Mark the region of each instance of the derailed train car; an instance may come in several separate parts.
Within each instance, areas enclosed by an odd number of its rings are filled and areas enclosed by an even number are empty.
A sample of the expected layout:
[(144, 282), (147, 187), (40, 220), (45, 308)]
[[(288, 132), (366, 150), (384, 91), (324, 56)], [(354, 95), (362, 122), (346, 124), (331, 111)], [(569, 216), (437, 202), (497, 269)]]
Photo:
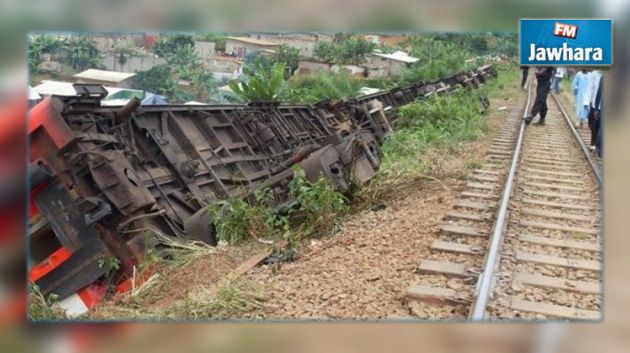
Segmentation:
[(116, 258), (119, 283), (134, 274), (134, 267), (152, 244), (147, 234), (154, 232), (217, 244), (207, 206), (220, 199), (249, 197), (257, 188), (270, 187), (279, 204), (288, 201), (287, 186), (293, 176), (292, 165), (299, 164), (309, 179), (328, 178), (340, 191), (347, 191), (352, 181), (364, 183), (375, 177), (382, 154), (379, 146), (394, 124), (399, 107), (421, 97), (448, 92), (458, 86), (473, 89), (496, 73), (490, 65), (460, 73), (444, 79), (410, 85), (338, 102), (326, 101), (311, 105), (289, 105), (270, 103), (242, 105), (186, 105), (142, 106), (137, 99), (122, 107), (106, 107), (99, 105), (106, 92), (99, 85), (76, 85), (76, 97), (54, 97), (40, 103), (31, 110), (29, 126), (31, 201), (40, 213), (31, 219), (29, 229), (30, 261), (35, 264), (30, 271), (30, 279), (46, 296), (54, 293), (60, 299), (79, 295), (83, 303), (90, 302), (89, 286), (113, 270), (110, 259)]

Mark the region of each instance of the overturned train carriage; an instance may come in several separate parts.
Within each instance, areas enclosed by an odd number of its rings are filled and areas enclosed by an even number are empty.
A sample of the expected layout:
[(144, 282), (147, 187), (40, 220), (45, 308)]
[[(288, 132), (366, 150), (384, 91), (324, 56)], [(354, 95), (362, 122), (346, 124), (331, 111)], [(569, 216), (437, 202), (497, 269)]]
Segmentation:
[(293, 177), (292, 165), (300, 164), (310, 181), (325, 176), (340, 190), (346, 191), (352, 182), (367, 182), (375, 175), (380, 163), (380, 145), (385, 135), (391, 131), (399, 107), (425, 96), (447, 92), (459, 86), (473, 89), (497, 72), (490, 66), (483, 67), (439, 80), (400, 87), (338, 102), (325, 101), (313, 105), (253, 104), (245, 105), (143, 106), (135, 99), (123, 107), (100, 106), (105, 90), (97, 85), (76, 85), (78, 96), (47, 99), (32, 109), (29, 126), (31, 198), (39, 213), (31, 219), (29, 230), (30, 260), (37, 265), (31, 269), (30, 278), (45, 295), (54, 293), (62, 299), (94, 282), (113, 269), (108, 265), (114, 257), (120, 265), (119, 276), (130, 276), (138, 260), (150, 245), (144, 230), (216, 244), (216, 240), (206, 207), (217, 200), (238, 197), (246, 198), (257, 188), (270, 187), (279, 205), (287, 200), (287, 185)]

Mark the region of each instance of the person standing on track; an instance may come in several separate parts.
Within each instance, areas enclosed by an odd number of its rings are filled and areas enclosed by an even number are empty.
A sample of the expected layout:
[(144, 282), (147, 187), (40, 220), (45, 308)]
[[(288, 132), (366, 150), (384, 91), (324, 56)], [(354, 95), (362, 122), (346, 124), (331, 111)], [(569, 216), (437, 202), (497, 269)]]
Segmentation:
[(588, 116), (588, 125), (591, 131), (590, 149), (594, 150), (601, 144), (599, 140), (601, 121), (601, 107), (603, 79), (602, 73), (598, 70), (594, 70), (591, 74), (590, 80), (589, 99), (590, 110)]
[(522, 75), (521, 86), (524, 90), (526, 88), (525, 86), (526, 84), (529, 72), (529, 66), (523, 66), (521, 67), (522, 71)]
[(576, 111), (577, 120), (576, 127), (583, 127), (584, 123), (587, 121), (590, 103), (589, 101), (590, 79), (590, 75), (586, 69), (582, 69), (578, 72), (577, 72), (572, 82), (572, 91), (575, 99)]
[(535, 100), (529, 115), (524, 118), (527, 125), (529, 125), (535, 116), (539, 113), (540, 117), (536, 125), (545, 125), (545, 119), (548, 109), (546, 100), (549, 93), (551, 84), (550, 80), (554, 73), (554, 67), (540, 67), (536, 69), (537, 88)]
[(564, 77), (566, 70), (564, 67), (558, 67), (556, 69), (552, 79), (552, 90), (555, 94), (559, 94), (560, 90), (560, 84), (562, 80)]

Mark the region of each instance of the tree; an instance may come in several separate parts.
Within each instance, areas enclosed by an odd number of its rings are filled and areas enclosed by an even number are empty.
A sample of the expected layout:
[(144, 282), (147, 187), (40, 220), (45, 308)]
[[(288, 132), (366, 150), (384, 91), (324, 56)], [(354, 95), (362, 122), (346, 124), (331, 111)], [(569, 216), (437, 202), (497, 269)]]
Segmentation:
[(344, 40), (340, 43), (337, 52), (337, 57), (338, 63), (343, 64), (348, 64), (359, 65), (366, 61), (366, 56), (373, 51), (375, 44), (358, 37), (352, 37)]
[(335, 61), (336, 57), (336, 45), (330, 42), (318, 41), (314, 48), (313, 55), (322, 61), (327, 62), (331, 62)]
[[(191, 69), (199, 66), (199, 60), (194, 48), (194, 47), (189, 44), (185, 44), (183, 45), (174, 47), (170, 52), (166, 53), (165, 59), (167, 64), (173, 67), (174, 69), (179, 71), (180, 73)], [(180, 77), (183, 79), (192, 79), (189, 77)]]
[[(155, 66), (150, 70), (139, 72), (136, 78), (136, 87), (164, 95), (173, 101), (187, 101), (195, 99), (207, 102), (215, 92), (218, 84), (212, 74), (208, 72), (200, 61), (195, 50), (193, 37), (186, 35), (176, 35), (162, 38), (153, 49), (155, 53), (165, 58), (167, 64)], [(190, 88), (182, 89), (177, 86), (178, 80), (185, 80), (190, 82)]]
[(509, 57), (516, 57), (518, 54), (518, 38), (517, 34), (513, 33), (499, 33), (494, 35), (494, 41), (489, 44), (488, 50), (490, 54), (499, 55), (503, 55)]
[(159, 94), (171, 98), (177, 89), (177, 84), (171, 72), (170, 67), (166, 64), (161, 64), (155, 66), (148, 70), (136, 72), (133, 84), (134, 88)]
[(278, 101), (279, 97), (286, 85), (284, 80), (285, 64), (278, 62), (269, 67), (261, 65), (254, 68), (247, 66), (243, 67), (246, 79), (241, 81), (233, 80), (228, 83), (233, 92), (248, 102), (273, 102)]
[(68, 44), (72, 51), (70, 59), (70, 64), (75, 70), (82, 71), (91, 68), (97, 68), (102, 66), (101, 61), (102, 57), (93, 40), (85, 36), (73, 37)]
[(467, 56), (467, 52), (464, 47), (441, 40), (437, 40), (430, 36), (413, 36), (406, 43), (410, 50), (411, 55), (419, 59), (418, 62), (405, 71), (402, 76), (403, 82), (414, 82), (433, 79), (450, 75), (468, 68), (465, 60)]
[(300, 48), (291, 47), (284, 44), (277, 48), (273, 61), (276, 62), (281, 62), (285, 64), (286, 70), (288, 75), (286, 76), (291, 76), (297, 69), (299, 65), (300, 52)]
[(210, 100), (210, 97), (214, 96), (216, 92), (218, 87), (218, 83), (212, 74), (203, 70), (196, 70), (192, 75), (191, 80), (193, 92), (196, 98), (203, 101), (207, 101)]
[(338, 64), (350, 64), (359, 65), (365, 62), (366, 58), (375, 48), (375, 44), (358, 37), (348, 37), (336, 43), (322, 42), (318, 42), (314, 49), (314, 56), (321, 60)]

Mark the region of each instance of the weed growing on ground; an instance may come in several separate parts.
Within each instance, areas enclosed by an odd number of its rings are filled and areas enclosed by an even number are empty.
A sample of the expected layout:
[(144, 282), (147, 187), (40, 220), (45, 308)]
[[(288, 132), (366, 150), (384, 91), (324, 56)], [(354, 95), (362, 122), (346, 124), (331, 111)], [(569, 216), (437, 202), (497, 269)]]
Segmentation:
[(252, 281), (246, 280), (238, 280), (240, 281), (230, 282), (218, 288), (210, 287), (203, 287), (196, 291), (191, 293), (183, 303), (170, 307), (159, 315), (168, 318), (185, 318), (194, 320), (205, 319), (221, 319), (235, 317), (240, 314), (245, 313), (262, 308), (266, 299), (264, 287)]
[(57, 321), (67, 319), (67, 317), (64, 310), (54, 305), (56, 298), (54, 295), (50, 295), (47, 300), (36, 285), (32, 284), (28, 284), (28, 307), (27, 316), (29, 321)]

